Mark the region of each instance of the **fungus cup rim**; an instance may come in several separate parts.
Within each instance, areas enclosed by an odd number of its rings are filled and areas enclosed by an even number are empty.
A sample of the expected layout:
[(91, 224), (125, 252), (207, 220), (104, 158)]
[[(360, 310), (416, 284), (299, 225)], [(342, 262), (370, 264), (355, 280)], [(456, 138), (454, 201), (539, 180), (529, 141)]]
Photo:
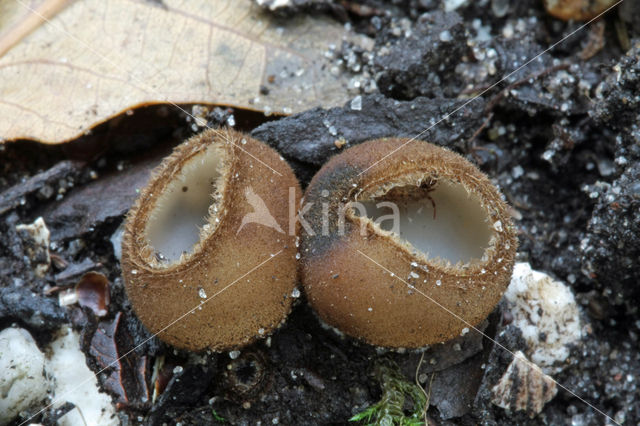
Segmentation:
[[(369, 231), (380, 236), (390, 238), (393, 244), (401, 250), (408, 262), (416, 261), (420, 264), (428, 266), (432, 270), (441, 271), (448, 275), (454, 275), (460, 278), (466, 278), (479, 273), (495, 261), (497, 256), (499, 239), (497, 232), (491, 225), (490, 220), (495, 220), (496, 212), (492, 215), (484, 200), (489, 193), (482, 185), (472, 186), (468, 183), (446, 172), (446, 170), (436, 170), (417, 167), (403, 174), (398, 173), (380, 178), (358, 189), (355, 195), (352, 190), (348, 196), (353, 196), (354, 201), (369, 201), (377, 199), (383, 199), (393, 188), (408, 187), (418, 187), (415, 181), (420, 181), (424, 178), (436, 178), (440, 180), (445, 180), (454, 185), (458, 185), (465, 189), (469, 198), (473, 196), (485, 215), (484, 221), (491, 232), (487, 245), (483, 248), (483, 258), (472, 258), (465, 262), (459, 261), (455, 263), (436, 257), (431, 257), (416, 247), (409, 241), (390, 231), (385, 230), (378, 224), (369, 218), (355, 215), (353, 209), (348, 209), (345, 216), (355, 223), (364, 223)], [(369, 188), (379, 189), (371, 191)], [(358, 197), (364, 194), (364, 198)]]
[[(225, 226), (227, 211), (224, 207), (229, 197), (231, 172), (237, 163), (237, 159), (232, 147), (234, 134), (226, 130), (211, 129), (188, 139), (180, 145), (155, 168), (148, 182), (141, 192), (125, 218), (126, 227), (123, 238), (123, 247), (129, 247), (130, 260), (137, 268), (148, 272), (173, 274), (197, 267), (205, 253), (204, 245), (206, 241), (213, 237), (220, 228)], [(211, 200), (210, 207), (216, 204), (221, 207), (215, 215), (209, 207), (204, 226), (199, 227), (199, 239), (190, 250), (178, 259), (168, 262), (159, 262), (154, 255), (158, 252), (149, 239), (149, 221), (154, 220), (159, 207), (158, 203), (163, 201), (166, 190), (182, 172), (185, 165), (197, 160), (199, 156), (206, 156), (211, 148), (219, 151), (215, 154), (222, 156), (217, 172), (219, 173), (214, 185), (214, 193), (210, 194)], [(197, 143), (210, 137), (206, 144)]]

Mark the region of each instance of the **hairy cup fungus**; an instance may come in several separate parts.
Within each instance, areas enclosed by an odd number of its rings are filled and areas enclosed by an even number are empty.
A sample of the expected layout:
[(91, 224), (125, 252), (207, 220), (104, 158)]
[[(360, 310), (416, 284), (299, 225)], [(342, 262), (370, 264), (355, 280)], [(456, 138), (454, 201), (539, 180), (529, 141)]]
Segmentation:
[(298, 202), (301, 192), (298, 182), (289, 166), (273, 149), (258, 141), (232, 130), (210, 130), (193, 137), (182, 144), (157, 168), (128, 215), (122, 246), (122, 267), (127, 293), (137, 314), (145, 326), (169, 344), (189, 350), (213, 349), (218, 351), (239, 347), (271, 332), (284, 320), (291, 307), (291, 294), (297, 279), (295, 232), (289, 232), (289, 202)]
[(507, 208), (498, 191), (484, 174), (459, 155), (426, 142), (397, 139), (382, 139), (357, 145), (332, 158), (313, 178), (306, 192), (304, 216), (313, 226), (305, 225), (302, 234), (302, 280), (310, 303), (325, 323), (349, 335), (375, 345), (393, 348), (417, 348), (451, 339), (481, 322), (495, 307), (509, 283), (518, 241)]

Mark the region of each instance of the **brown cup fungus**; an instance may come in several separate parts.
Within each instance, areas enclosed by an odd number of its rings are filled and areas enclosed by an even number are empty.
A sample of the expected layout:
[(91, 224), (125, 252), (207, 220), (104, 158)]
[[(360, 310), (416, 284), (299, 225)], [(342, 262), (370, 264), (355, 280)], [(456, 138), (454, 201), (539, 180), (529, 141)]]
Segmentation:
[(497, 189), (482, 172), (458, 154), (425, 142), (399, 139), (382, 139), (358, 145), (332, 158), (313, 178), (304, 196), (306, 225), (302, 231), (302, 280), (309, 301), (321, 319), (327, 324), (349, 335), (374, 345), (392, 348), (417, 348), (451, 339), (462, 334), (485, 319), (498, 303), (510, 280), (517, 244), (516, 234), (506, 205)]
[(156, 168), (151, 179), (128, 214), (122, 247), (122, 267), (127, 293), (139, 318), (149, 330), (171, 345), (190, 350), (209, 348), (219, 351), (236, 348), (268, 334), (281, 324), (290, 310), (292, 301), (290, 295), (296, 283), (297, 275), (295, 233), (289, 231), (289, 201), (297, 203), (301, 192), (298, 182), (288, 164), (273, 149), (258, 141), (232, 130), (210, 130), (193, 137), (182, 144)]

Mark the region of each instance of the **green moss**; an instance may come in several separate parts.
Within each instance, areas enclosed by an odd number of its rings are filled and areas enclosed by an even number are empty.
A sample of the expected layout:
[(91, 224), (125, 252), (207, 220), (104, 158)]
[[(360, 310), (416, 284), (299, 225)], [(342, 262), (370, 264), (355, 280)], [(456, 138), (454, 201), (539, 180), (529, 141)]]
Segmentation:
[(220, 416), (216, 411), (217, 410), (212, 409), (212, 415), (214, 419), (217, 423), (226, 423), (227, 421), (224, 417)]
[(352, 417), (348, 421), (357, 422), (364, 422), (368, 425), (393, 426), (393, 425), (408, 426), (424, 425), (423, 417), (427, 400), (423, 389), (416, 384), (407, 380), (400, 371), (397, 365), (389, 360), (383, 360), (376, 365), (375, 370), (376, 376), (382, 387), (382, 396), (379, 402)]

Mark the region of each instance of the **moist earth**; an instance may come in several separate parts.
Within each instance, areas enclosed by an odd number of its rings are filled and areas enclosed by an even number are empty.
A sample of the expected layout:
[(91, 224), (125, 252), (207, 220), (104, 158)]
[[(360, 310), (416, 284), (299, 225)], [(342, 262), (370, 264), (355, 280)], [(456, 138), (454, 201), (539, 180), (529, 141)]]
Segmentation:
[[(586, 332), (562, 372), (553, 376), (564, 388), (534, 418), (492, 405), (489, 391), (511, 362), (511, 354), (478, 333), (461, 342), (434, 346), (424, 354), (385, 352), (338, 335), (322, 326), (301, 296), (285, 324), (270, 337), (232, 354), (194, 354), (175, 350), (149, 335), (134, 315), (124, 291), (118, 259), (120, 224), (151, 170), (175, 145), (200, 129), (190, 118), (166, 106), (144, 108), (98, 127), (88, 136), (61, 146), (44, 146), (25, 140), (0, 146), (0, 329), (15, 324), (28, 329), (42, 349), (52, 340), (53, 332), (65, 323), (77, 328), (90, 367), (96, 372), (120, 355), (136, 348), (117, 368), (98, 375), (102, 388), (117, 400), (121, 424), (205, 424), (225, 421), (234, 424), (341, 424), (377, 401), (382, 393), (373, 370), (379, 361), (392, 359), (410, 382), (415, 376), (430, 393), (429, 421), (435, 424), (603, 424), (608, 420), (583, 402), (587, 401), (619, 423), (640, 423), (639, 371), (640, 189), (640, 4), (629, 0), (582, 30), (580, 22), (561, 22), (547, 15), (540, 1), (487, 1), (469, 2), (414, 0), (384, 2), (375, 0), (331, 2), (297, 1), (276, 11), (284, 19), (293, 14), (327, 14), (375, 40), (371, 51), (344, 43), (327, 51), (336, 72), (349, 74), (352, 99), (342, 107), (310, 110), (284, 118), (225, 108), (193, 107), (205, 112), (211, 127), (230, 123), (273, 146), (290, 162), (304, 186), (329, 157), (359, 142), (387, 136), (413, 137), (451, 148), (476, 164), (500, 187), (512, 209), (520, 243), (518, 258), (570, 285), (581, 307)], [(110, 282), (111, 301), (107, 315), (99, 319), (88, 307), (58, 306), (58, 292), (75, 284), (88, 270), (103, 273)], [(51, 266), (43, 277), (38, 276), (32, 243), (15, 228), (42, 216), (50, 232)], [(514, 352), (527, 349), (518, 328), (508, 324), (509, 314), (501, 303), (483, 326), (483, 332)], [(162, 356), (162, 391), (152, 405), (151, 369)], [(49, 409), (30, 421), (52, 424), (60, 414)], [(540, 53), (567, 35), (568, 39), (537, 58)]]

